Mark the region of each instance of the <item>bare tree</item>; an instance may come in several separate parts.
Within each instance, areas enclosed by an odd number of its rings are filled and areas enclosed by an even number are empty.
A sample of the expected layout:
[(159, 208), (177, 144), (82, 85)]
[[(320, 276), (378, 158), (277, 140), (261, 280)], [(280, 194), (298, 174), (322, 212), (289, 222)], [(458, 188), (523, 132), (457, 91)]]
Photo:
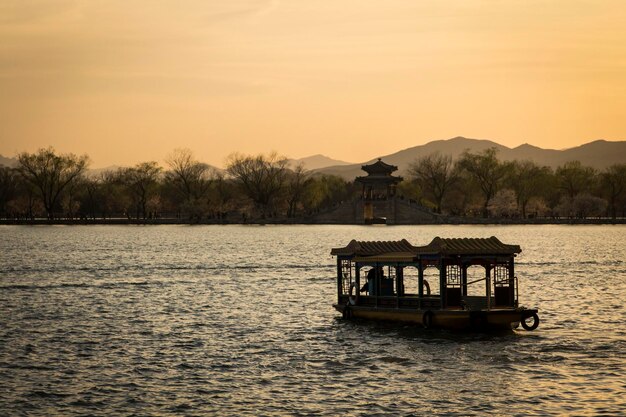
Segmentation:
[(17, 196), (8, 202), (7, 209), (13, 216), (14, 218), (34, 220), (35, 216), (45, 212), (41, 198), (37, 198), (39, 193), (33, 184), (26, 180), (20, 175), (19, 178)]
[(229, 210), (231, 210), (236, 204), (234, 201), (237, 196), (237, 192), (232, 179), (227, 178), (223, 172), (218, 172), (212, 187), (213, 202), (217, 217), (221, 219), (225, 218)]
[(263, 218), (272, 214), (275, 208), (276, 200), (282, 191), (285, 184), (287, 173), (286, 167), (287, 163), (286, 159), (277, 155), (275, 152), (269, 155), (246, 156), (239, 154), (233, 154), (228, 158), (227, 171), (236, 181), (242, 188), (247, 197), (252, 201)]
[[(176, 149), (166, 158), (166, 162), (171, 169), (165, 173), (165, 182), (175, 190), (175, 194), (182, 195), (183, 203), (177, 205), (188, 215), (190, 219), (194, 218), (199, 221), (202, 216), (208, 212), (209, 208), (209, 193), (212, 184), (216, 178), (216, 171), (207, 164), (199, 162), (195, 159), (191, 150), (187, 149)], [(178, 200), (175, 196), (173, 200)]]
[(292, 170), (288, 172), (287, 179), (287, 202), (288, 206), (287, 211), (287, 218), (295, 218), (298, 205), (301, 201), (307, 185), (309, 181), (309, 177), (308, 174), (302, 165), (298, 165)]
[(97, 210), (100, 202), (100, 198), (101, 184), (99, 176), (95, 176), (91, 177), (87, 177), (82, 180), (80, 184), (79, 201), (80, 199), (80, 209), (81, 217), (95, 219)]
[(136, 164), (135, 167), (123, 169), (121, 172), (123, 182), (130, 191), (133, 196), (136, 203), (136, 217), (146, 219), (147, 217), (147, 204), (156, 188), (158, 177), (162, 169), (155, 161)]
[(532, 197), (539, 196), (550, 176), (551, 170), (547, 167), (541, 167), (531, 161), (514, 161), (506, 165), (506, 180), (508, 187), (514, 191), (518, 208), (523, 219), (527, 217), (527, 207), (528, 203)]
[(188, 149), (175, 149), (165, 160), (171, 169), (166, 174), (166, 179), (178, 189), (183, 195), (187, 202), (192, 202), (205, 197), (215, 177), (215, 172), (209, 165), (199, 162), (194, 159), (192, 151)]
[(457, 180), (457, 177), (451, 155), (443, 155), (438, 152), (434, 153), (420, 158), (411, 163), (409, 169), (409, 175), (418, 180), (421, 186), (422, 190), (432, 197), (436, 212), (441, 214), (442, 202), (452, 184)]
[(626, 197), (626, 164), (616, 164), (609, 167), (603, 172), (601, 174), (601, 186), (604, 193), (608, 199), (610, 214), (614, 220), (617, 216), (617, 208), (618, 202)]
[(80, 214), (82, 217), (94, 219), (99, 216), (105, 220), (114, 211), (121, 213), (126, 197), (122, 189), (121, 175), (120, 171), (108, 170), (110, 171), (103, 171), (94, 176), (88, 176), (81, 180), (78, 194), (80, 206)]
[(488, 206), (490, 201), (499, 189), (503, 178), (506, 172), (505, 167), (497, 158), (497, 152), (496, 148), (490, 148), (478, 154), (475, 154), (465, 151), (458, 162), (458, 166), (478, 185), (483, 195), (483, 216), (487, 218), (488, 212)]
[(7, 217), (7, 204), (12, 200), (18, 196), (19, 184), (20, 179), (18, 177), (19, 174), (16, 169), (4, 166), (0, 166), (0, 218)]
[(570, 199), (574, 199), (579, 193), (585, 192), (589, 192), (592, 188), (596, 173), (593, 168), (584, 166), (578, 161), (570, 161), (557, 168), (555, 174), (557, 178), (559, 187)]
[(25, 152), (18, 154), (19, 170), (21, 175), (37, 189), (39, 193), (46, 212), (49, 219), (54, 219), (54, 211), (58, 204), (61, 193), (74, 181), (84, 173), (88, 165), (88, 155), (78, 157), (73, 154), (69, 154), (57, 155), (52, 147), (45, 149), (41, 149), (32, 154)]
[(77, 213), (80, 209), (80, 202), (78, 198), (82, 187), (85, 180), (84, 176), (79, 176), (76, 180), (69, 183), (61, 199), (61, 204), (65, 214), (65, 218), (74, 219)]
[(123, 181), (124, 168), (119, 168), (116, 170), (112, 170), (101, 172), (97, 178), (98, 184), (98, 196), (101, 215), (103, 218), (110, 217), (113, 215), (120, 215), (128, 205), (128, 201), (127, 193), (122, 192), (126, 186)]

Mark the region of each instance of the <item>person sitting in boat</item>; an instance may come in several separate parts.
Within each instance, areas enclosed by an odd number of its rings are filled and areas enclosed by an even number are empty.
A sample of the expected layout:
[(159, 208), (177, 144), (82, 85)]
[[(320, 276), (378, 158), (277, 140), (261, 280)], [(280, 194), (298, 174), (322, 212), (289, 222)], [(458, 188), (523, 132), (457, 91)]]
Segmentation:
[(383, 267), (373, 267), (368, 271), (367, 276), (367, 282), (361, 287), (360, 292), (366, 292), (367, 290), (368, 295), (374, 295), (376, 291), (375, 292), (376, 286), (376, 279), (377, 275), (380, 279), (385, 279)]

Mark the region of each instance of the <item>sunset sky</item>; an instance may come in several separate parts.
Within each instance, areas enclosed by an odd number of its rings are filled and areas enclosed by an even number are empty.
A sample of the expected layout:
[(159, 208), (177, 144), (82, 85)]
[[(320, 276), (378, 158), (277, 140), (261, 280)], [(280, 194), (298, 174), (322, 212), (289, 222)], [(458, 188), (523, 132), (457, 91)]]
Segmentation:
[(460, 136), (490, 139), (510, 147), (526, 143), (560, 150), (597, 139), (626, 140), (626, 5), (625, 1), (531, 0), (504, 1), (492, 0), (291, 0), (287, 1), (235, 0), (87, 0), (1, 0), (0, 5), (0, 154), (7, 156), (52, 145), (60, 152), (89, 153), (93, 168), (152, 160), (160, 161), (176, 147), (190, 148), (198, 159), (220, 167), (230, 152), (259, 153), (273, 150), (295, 159), (319, 153), (341, 160), (359, 162), (438, 139)]

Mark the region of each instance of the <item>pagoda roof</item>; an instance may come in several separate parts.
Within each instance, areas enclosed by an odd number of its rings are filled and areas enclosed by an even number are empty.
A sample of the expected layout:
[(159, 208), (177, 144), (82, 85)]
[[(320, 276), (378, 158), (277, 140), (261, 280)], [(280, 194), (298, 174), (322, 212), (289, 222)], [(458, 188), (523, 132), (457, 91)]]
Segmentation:
[(407, 261), (414, 260), (424, 255), (452, 256), (457, 255), (462, 256), (485, 255), (498, 256), (502, 255), (511, 256), (521, 252), (520, 246), (504, 244), (494, 236), (487, 238), (444, 238), (436, 237), (428, 245), (416, 247), (411, 244), (405, 239), (398, 241), (361, 241), (353, 240), (346, 246), (342, 248), (332, 248), (331, 255), (339, 256), (356, 257), (360, 260), (385, 261)]
[(398, 166), (391, 165), (384, 162), (379, 157), (378, 160), (371, 164), (362, 166), (361, 169), (365, 171), (369, 174), (382, 174), (391, 175), (391, 173), (398, 170)]

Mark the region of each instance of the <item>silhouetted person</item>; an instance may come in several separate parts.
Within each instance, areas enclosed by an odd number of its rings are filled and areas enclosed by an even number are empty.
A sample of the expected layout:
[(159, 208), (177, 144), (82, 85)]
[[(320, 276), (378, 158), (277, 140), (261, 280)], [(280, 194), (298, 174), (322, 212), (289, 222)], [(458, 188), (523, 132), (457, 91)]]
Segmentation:
[(377, 286), (376, 280), (377, 276), (381, 279), (384, 279), (384, 272), (382, 267), (375, 267), (377, 268), (372, 268), (368, 271), (367, 278), (367, 282), (361, 287), (360, 292), (368, 291), (368, 295), (372, 295), (376, 292), (375, 289)]

